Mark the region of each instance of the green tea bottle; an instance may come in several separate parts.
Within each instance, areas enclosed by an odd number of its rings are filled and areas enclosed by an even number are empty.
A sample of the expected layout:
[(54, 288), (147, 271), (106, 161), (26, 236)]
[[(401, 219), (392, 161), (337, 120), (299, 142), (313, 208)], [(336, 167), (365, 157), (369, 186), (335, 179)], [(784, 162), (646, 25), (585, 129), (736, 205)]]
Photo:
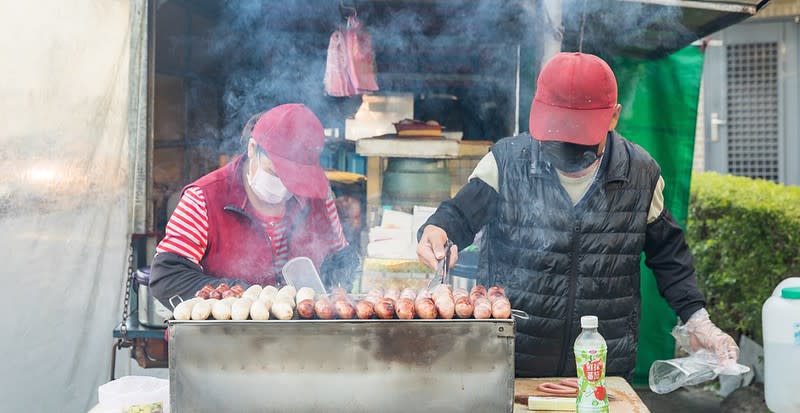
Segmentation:
[(609, 412), (609, 405), (605, 383), (607, 346), (605, 340), (598, 332), (598, 318), (594, 316), (582, 316), (581, 321), (582, 332), (575, 341), (574, 348), (577, 370), (579, 390), (576, 402), (576, 412), (581, 413)]

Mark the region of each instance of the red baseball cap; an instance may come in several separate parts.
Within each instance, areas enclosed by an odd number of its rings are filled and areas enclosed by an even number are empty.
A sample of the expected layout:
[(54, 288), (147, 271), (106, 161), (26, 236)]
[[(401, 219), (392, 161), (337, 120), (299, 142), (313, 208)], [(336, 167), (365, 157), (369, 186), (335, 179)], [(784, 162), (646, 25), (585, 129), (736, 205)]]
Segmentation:
[(276, 174), (290, 192), (300, 197), (313, 198), (327, 198), (330, 186), (324, 171), (320, 165), (320, 155), (324, 146), (324, 131), (321, 123), (314, 113), (302, 104), (286, 104), (275, 107), (261, 115), (253, 128), (252, 137), (260, 147), (266, 151), (268, 157), (273, 164)]
[(559, 53), (547, 62), (542, 69), (537, 81), (537, 90), (532, 104), (529, 122), (529, 131), (534, 138), (541, 141), (558, 141), (584, 145), (597, 145), (606, 137), (617, 102), (617, 83), (613, 72), (606, 62), (594, 55), (579, 53)]

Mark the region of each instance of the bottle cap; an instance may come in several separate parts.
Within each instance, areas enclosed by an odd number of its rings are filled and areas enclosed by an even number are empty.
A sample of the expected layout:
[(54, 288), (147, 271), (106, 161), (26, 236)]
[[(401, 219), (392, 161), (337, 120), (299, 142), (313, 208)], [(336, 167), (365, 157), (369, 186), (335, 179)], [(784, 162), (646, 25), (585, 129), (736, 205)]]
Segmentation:
[(588, 328), (590, 329), (594, 328), (598, 328), (598, 320), (597, 316), (593, 316), (589, 315), (591, 316), (582, 316), (581, 319), (581, 328)]
[(781, 289), (781, 294), (782, 298), (791, 299), (800, 299), (800, 287), (789, 287)]

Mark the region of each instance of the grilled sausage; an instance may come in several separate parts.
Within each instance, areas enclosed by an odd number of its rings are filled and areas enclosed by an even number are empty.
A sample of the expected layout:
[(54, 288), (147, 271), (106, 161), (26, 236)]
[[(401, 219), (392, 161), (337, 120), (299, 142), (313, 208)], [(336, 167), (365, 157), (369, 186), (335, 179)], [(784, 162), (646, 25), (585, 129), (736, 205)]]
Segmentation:
[(464, 296), (465, 297), (460, 297), (456, 300), (455, 305), (455, 312), (458, 318), (464, 319), (471, 318), (473, 315), (474, 308), (471, 302), (468, 297)]
[(215, 289), (221, 293), (225, 291), (230, 290), (230, 286), (228, 284), (224, 283), (220, 283)]
[(248, 298), (240, 298), (233, 302), (231, 309), (231, 320), (246, 320), (249, 316), (250, 309), (252, 305), (252, 300)]
[[(252, 320), (269, 320), (270, 310), (267, 306), (265, 302), (258, 300), (253, 300), (250, 310), (250, 316)], [(248, 296), (243, 298), (249, 298)]]
[(240, 285), (236, 285), (232, 287), (231, 286), (230, 290), (235, 292), (237, 296), (237, 297), (241, 297), (244, 292), (245, 292), (244, 288)]
[(274, 303), (281, 301), (285, 301), (294, 309), (296, 305), (295, 295), (291, 290), (287, 290), (281, 289), (276, 295), (274, 299)]
[(236, 298), (228, 298), (217, 301), (213, 304), (211, 313), (214, 319), (219, 320), (227, 320), (231, 319), (231, 307)]
[(271, 313), (276, 319), (281, 320), (290, 320), (293, 316), (293, 310), (292, 306), (289, 301), (281, 300), (277, 300), (273, 305), (271, 309)]
[(242, 293), (242, 297), (245, 297), (249, 298), (254, 301), (258, 299), (261, 292), (263, 288), (259, 285), (253, 285), (250, 287)]
[(431, 298), (416, 299), (415, 305), (416, 313), (420, 319), (435, 319), (437, 316), (437, 312), (435, 304)]
[(309, 299), (313, 301), (316, 295), (316, 293), (314, 289), (309, 287), (303, 287), (299, 289), (296, 295), (296, 302), (299, 303), (299, 302), (304, 300)]
[(310, 319), (314, 317), (315, 313), (315, 304), (313, 299), (303, 299), (297, 303), (297, 307), (296, 308), (299, 316), (304, 319)]
[(471, 293), (476, 292), (480, 292), (486, 295), (487, 291), (486, 287), (480, 284), (476, 284), (478, 285), (473, 286), (470, 292)]
[(229, 298), (239, 298), (239, 297), (235, 290), (227, 289), (229, 290), (226, 290), (222, 291), (222, 296), (221, 294), (222, 299)]
[(192, 306), (191, 317), (192, 320), (206, 320), (209, 316), (211, 312), (211, 305), (207, 300), (203, 300), (196, 303)]
[(195, 295), (195, 297), (203, 298), (204, 299), (208, 299), (210, 295), (210, 293), (214, 291), (214, 287), (210, 284), (206, 284), (206, 285), (202, 287), (202, 289), (197, 291)]
[(492, 314), (492, 309), (491, 304), (487, 298), (483, 297), (476, 299), (473, 304), (474, 306), (474, 310), (473, 314), (476, 319), (487, 319), (491, 318)]
[(332, 320), (335, 316), (335, 311), (333, 305), (327, 297), (322, 297), (315, 302), (314, 310), (318, 318), (328, 320)]
[(455, 303), (452, 296), (448, 296), (444, 294), (440, 294), (439, 298), (434, 301), (435, 306), (437, 311), (440, 318), (445, 319), (453, 319), (455, 312)]
[(371, 302), (366, 300), (359, 301), (356, 305), (356, 314), (359, 319), (369, 319), (373, 318), (374, 314), (374, 304)]
[(394, 318), (395, 312), (395, 301), (390, 298), (383, 298), (375, 305), (374, 310), (378, 318), (383, 319), (390, 319)]
[(440, 284), (431, 291), (431, 295), (434, 300), (435, 300), (439, 297), (444, 295), (445, 296), (453, 297), (453, 293), (451, 289), (448, 285), (442, 284)]
[(177, 320), (191, 320), (192, 308), (196, 303), (201, 301), (203, 299), (195, 297), (191, 299), (184, 301), (178, 304), (175, 308), (173, 312), (173, 317)]
[(351, 303), (345, 299), (339, 299), (334, 302), (334, 306), (336, 314), (339, 319), (351, 319), (355, 318), (355, 309)]
[(401, 298), (397, 301), (395, 310), (398, 319), (414, 319), (415, 315), (415, 306), (414, 301), (409, 298)]
[(420, 299), (427, 298), (432, 298), (431, 292), (426, 289), (421, 289), (418, 293), (417, 297), (415, 300), (415, 301)]
[(264, 301), (267, 297), (271, 298), (274, 303), (274, 299), (278, 292), (278, 290), (275, 286), (269, 285), (264, 287), (259, 295), (259, 300), (260, 300)]
[(491, 304), (492, 317), (496, 319), (507, 319), (511, 317), (511, 305), (509, 300), (504, 296), (500, 297), (497, 297)]
[(487, 296), (489, 297), (498, 296), (505, 296), (505, 292), (503, 288), (499, 285), (495, 285), (495, 286), (490, 287), (487, 292)]
[(458, 301), (457, 300), (462, 297), (469, 297), (469, 293), (466, 289), (462, 288), (458, 288), (453, 291), (454, 300)]
[(402, 290), (400, 294), (400, 298), (407, 298), (411, 300), (415, 300), (417, 295), (417, 290), (409, 287)]
[(474, 307), (476, 300), (477, 300), (481, 298), (486, 298), (486, 294), (480, 291), (473, 291), (472, 293), (471, 291), (469, 298)]
[(220, 292), (216, 290), (212, 290), (209, 294), (209, 299), (215, 299), (220, 300), (223, 298), (221, 293)]
[(285, 285), (279, 289), (278, 294), (283, 293), (293, 298), (296, 296), (297, 292), (296, 288), (290, 285)]

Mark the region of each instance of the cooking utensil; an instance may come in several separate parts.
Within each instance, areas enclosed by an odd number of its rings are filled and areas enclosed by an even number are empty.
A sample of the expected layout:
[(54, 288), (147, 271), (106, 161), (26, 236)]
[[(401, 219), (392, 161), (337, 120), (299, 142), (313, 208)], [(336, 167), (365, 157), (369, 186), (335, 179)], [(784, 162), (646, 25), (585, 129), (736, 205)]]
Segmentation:
[(328, 294), (313, 263), (308, 257), (295, 257), (287, 262), (282, 269), (282, 273), (287, 284), (291, 285), (298, 290), (304, 287), (309, 287), (319, 294), (323, 295)]
[(164, 322), (172, 317), (172, 312), (152, 295), (149, 286), (150, 276), (151, 272), (149, 266), (137, 269), (136, 274), (138, 301), (138, 314), (140, 324), (150, 327), (164, 327)]
[(450, 280), (448, 276), (449, 265), (450, 261), (451, 249), (454, 244), (448, 239), (444, 246), (445, 250), (445, 255), (443, 259), (438, 261), (436, 274), (431, 280), (428, 285), (428, 289), (431, 289), (441, 284), (450, 285)]

